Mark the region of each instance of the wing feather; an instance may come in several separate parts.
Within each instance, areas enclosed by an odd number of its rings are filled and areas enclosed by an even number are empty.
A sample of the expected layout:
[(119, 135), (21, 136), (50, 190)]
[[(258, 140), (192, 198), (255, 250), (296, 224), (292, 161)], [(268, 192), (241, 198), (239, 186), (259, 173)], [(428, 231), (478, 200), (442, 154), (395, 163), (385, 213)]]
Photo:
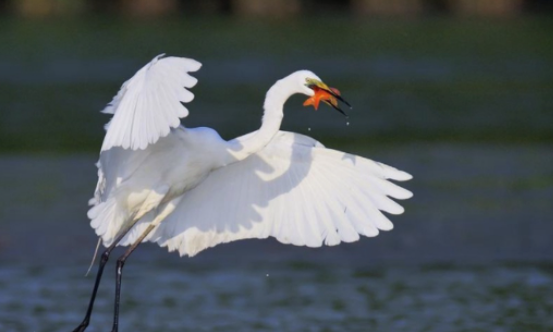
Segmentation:
[(342, 241), (347, 242), (353, 242), (358, 240), (359, 236), (351, 222), (346, 216), (344, 212), (346, 212), (351, 198), (351, 189), (347, 182), (347, 179), (338, 178), (336, 174), (335, 175), (336, 170), (331, 170), (325, 169), (324, 174), (326, 178), (326, 188), (325, 192), (327, 196), (325, 203), (331, 205), (331, 210), (338, 232)]
[(410, 179), (410, 175), (394, 168), (365, 158), (327, 149), (315, 140), (298, 134), (280, 131), (264, 149), (244, 160), (213, 171), (202, 183), (185, 194), (174, 212), (162, 222), (152, 240), (171, 251), (178, 250), (180, 254), (192, 256), (205, 249), (223, 243), (242, 239), (274, 237), (281, 242), (315, 247), (357, 241), (360, 235), (375, 236), (382, 230), (390, 230), (394, 226), (380, 210), (398, 214), (403, 213), (403, 208), (387, 196), (403, 200), (412, 196), (411, 192), (391, 183), (387, 179), (405, 180)]
[[(328, 200), (325, 196), (326, 188), (325, 189), (320, 181), (313, 181), (313, 193), (317, 195), (317, 199), (319, 202), (321, 218), (321, 224), (323, 229), (321, 235), (324, 240), (326, 245), (336, 245), (340, 243), (340, 237), (337, 231), (336, 227), (333, 222), (331, 209), (329, 205), (335, 202), (328, 202)], [(320, 173), (316, 168), (313, 172), (316, 173), (313, 175), (318, 177), (323, 178)]]
[(187, 73), (200, 70), (201, 64), (195, 60), (184, 58), (170, 57), (162, 58), (163, 54), (155, 57), (152, 61), (142, 68), (130, 79), (124, 83), (118, 93), (102, 112), (114, 115), (106, 127), (107, 131), (101, 150), (105, 151), (118, 146), (131, 150), (145, 149), (148, 144), (152, 144), (169, 133), (171, 128), (177, 128), (180, 124), (180, 119), (188, 116), (188, 110), (182, 103), (192, 102), (194, 95), (188, 89), (193, 87), (198, 81)]
[(322, 213), (325, 213), (325, 208), (314, 189), (314, 183), (311, 181), (305, 183), (305, 185), (299, 187), (303, 188), (304, 196), (310, 202), (309, 206), (310, 205), (312, 216), (311, 218), (307, 220), (306, 244), (307, 246), (312, 247), (319, 247), (322, 245), (324, 238), (324, 233), (321, 222), (322, 220)]

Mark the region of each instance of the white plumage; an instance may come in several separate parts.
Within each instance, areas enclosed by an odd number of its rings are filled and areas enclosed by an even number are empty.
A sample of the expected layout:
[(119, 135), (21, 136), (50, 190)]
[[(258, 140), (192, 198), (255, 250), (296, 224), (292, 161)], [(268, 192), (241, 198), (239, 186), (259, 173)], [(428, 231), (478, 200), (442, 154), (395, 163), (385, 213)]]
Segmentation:
[(101, 150), (105, 151), (117, 146), (132, 150), (145, 149), (147, 145), (156, 143), (159, 138), (169, 135), (170, 129), (180, 126), (180, 119), (188, 116), (188, 109), (181, 104), (191, 102), (195, 96), (185, 88), (191, 88), (196, 85), (197, 79), (187, 73), (200, 70), (201, 64), (195, 60), (175, 57), (168, 57), (160, 60), (163, 54), (157, 56), (149, 63), (138, 71), (132, 78), (125, 82), (118, 93), (102, 112), (114, 115), (108, 126), (113, 128), (107, 131)]
[(336, 245), (342, 242), (352, 242), (359, 239), (359, 235), (376, 236), (379, 230), (390, 230), (394, 226), (378, 209), (394, 214), (402, 214), (403, 208), (385, 196), (397, 198), (409, 198), (411, 193), (384, 180), (388, 179), (405, 180), (410, 176), (396, 169), (361, 158), (325, 148), (319, 143), (305, 136), (280, 131), (265, 148), (243, 161), (215, 170), (197, 187), (184, 195), (176, 210), (162, 223), (150, 239), (172, 251), (177, 249), (180, 254), (192, 256), (202, 250), (222, 243), (249, 238), (265, 238), (272, 236), (283, 243), (301, 246), (318, 247), (323, 244)]
[(108, 125), (98, 164), (98, 182), (88, 215), (92, 226), (107, 249), (103, 252), (91, 298), (84, 319), (73, 332), (84, 332), (89, 323), (102, 274), (111, 252), (116, 245), (130, 245), (129, 249), (117, 260), (113, 332), (118, 332), (122, 272), (126, 259), (143, 240), (155, 242), (171, 251), (190, 256), (218, 244), (242, 239), (274, 237), (282, 243), (314, 247), (356, 241), (361, 236), (377, 236), (380, 230), (390, 230), (394, 226), (380, 210), (392, 214), (403, 214), (403, 208), (392, 199), (405, 199), (412, 196), (411, 192), (394, 184), (388, 180), (404, 181), (412, 178), (409, 174), (368, 159), (329, 149), (309, 137), (279, 130), (283, 116), (283, 105), (292, 94), (301, 93), (311, 97), (303, 104), (318, 107), (320, 100), (341, 112), (338, 101), (345, 102), (336, 89), (328, 87), (314, 73), (304, 70), (298, 71), (276, 82), (267, 92), (260, 130), (229, 141), (223, 140), (214, 130), (207, 128), (186, 128), (180, 125), (180, 118), (188, 116), (188, 110), (181, 104), (193, 100), (193, 94), (189, 90), (198, 81), (187, 73), (200, 69), (201, 64), (191, 59), (157, 56), (128, 80), (103, 112), (114, 115)]
[(107, 247), (111, 245), (116, 237), (131, 227), (119, 245), (131, 245), (152, 224), (156, 226), (145, 238), (180, 254), (192, 256), (205, 249), (219, 244), (242, 239), (275, 237), (279, 242), (313, 247), (356, 241), (360, 236), (377, 236), (380, 230), (390, 230), (394, 226), (381, 211), (391, 214), (403, 214), (403, 208), (392, 199), (408, 199), (412, 193), (388, 180), (405, 181), (412, 177), (407, 173), (368, 159), (329, 149), (309, 137), (279, 130), (284, 102), (295, 92), (313, 96), (315, 91), (305, 83), (306, 79), (321, 80), (311, 71), (299, 71), (277, 82), (267, 93), (263, 123), (259, 130), (227, 142), (210, 128), (183, 128), (178, 120), (189, 113), (181, 103), (191, 101), (194, 95), (186, 89), (194, 86), (198, 81), (187, 73), (199, 70), (201, 64), (191, 59), (158, 56), (125, 83), (117, 95), (103, 112), (115, 114), (109, 124), (100, 155), (98, 185), (89, 214), (91, 225)]

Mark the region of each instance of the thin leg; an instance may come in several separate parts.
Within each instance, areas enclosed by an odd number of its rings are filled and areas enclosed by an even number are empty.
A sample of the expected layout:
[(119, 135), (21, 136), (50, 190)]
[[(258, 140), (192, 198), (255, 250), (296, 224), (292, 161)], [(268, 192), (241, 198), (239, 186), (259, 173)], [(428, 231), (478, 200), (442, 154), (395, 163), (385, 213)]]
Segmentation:
[(154, 220), (150, 223), (146, 229), (120, 258), (118, 259), (116, 269), (116, 288), (114, 310), (114, 316), (112, 332), (117, 332), (119, 324), (119, 315), (120, 299), (122, 276), (122, 270), (126, 260), (128, 257), (147, 236), (153, 229), (157, 226), (171, 213), (172, 213), (182, 198), (183, 197), (178, 197), (167, 203), (159, 210), (157, 215)]
[(116, 290), (115, 297), (114, 318), (113, 323), (112, 332), (118, 332), (119, 319), (120, 297), (122, 277), (122, 270), (126, 260), (128, 257), (138, 246), (144, 239), (156, 226), (156, 225), (152, 223), (147, 228), (141, 235), (130, 247), (117, 261), (116, 272)]
[(104, 268), (109, 259), (109, 256), (111, 252), (115, 247), (122, 239), (128, 232), (132, 227), (134, 223), (120, 235), (116, 238), (112, 245), (111, 245), (102, 253), (96, 278), (94, 286), (88, 307), (85, 317), (79, 326), (77, 326), (72, 332), (82, 332), (86, 329), (89, 324), (98, 288), (100, 283)]

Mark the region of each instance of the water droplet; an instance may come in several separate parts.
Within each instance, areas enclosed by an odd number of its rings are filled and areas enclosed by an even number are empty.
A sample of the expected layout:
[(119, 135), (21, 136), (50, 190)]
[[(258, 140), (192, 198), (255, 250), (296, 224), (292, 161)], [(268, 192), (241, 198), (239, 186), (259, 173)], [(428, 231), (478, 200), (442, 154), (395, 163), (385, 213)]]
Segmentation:
[(346, 122), (346, 125), (349, 126), (350, 124), (350, 122)]
[(269, 277), (269, 274), (266, 274), (266, 277)]

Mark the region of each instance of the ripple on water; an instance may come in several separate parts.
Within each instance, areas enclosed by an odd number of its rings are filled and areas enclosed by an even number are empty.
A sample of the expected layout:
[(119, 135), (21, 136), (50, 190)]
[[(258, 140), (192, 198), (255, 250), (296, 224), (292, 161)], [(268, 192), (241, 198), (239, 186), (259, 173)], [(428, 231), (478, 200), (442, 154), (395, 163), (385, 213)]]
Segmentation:
[[(131, 270), (124, 284), (121, 325), (124, 330), (157, 331), (207, 330), (212, 331), (234, 330), (245, 331), (366, 331), (371, 329), (381, 331), (456, 331), (476, 329), (491, 330), (510, 330), (515, 326), (522, 330), (545, 331), (553, 328), (553, 274), (537, 265), (469, 267), (452, 265), (445, 268), (421, 267), (384, 267), (364, 270), (343, 268), (335, 270), (313, 264), (282, 264), (270, 266), (271, 276), (266, 278), (265, 267), (247, 267), (242, 269), (214, 267), (185, 273), (169, 266), (148, 270)], [(93, 278), (82, 278), (81, 269), (41, 267), (33, 268), (5, 268), (0, 271), (0, 285), (8, 285), (0, 297), (0, 331), (68, 330), (82, 318)], [(105, 330), (111, 322), (113, 288), (109, 279), (101, 286), (90, 332)]]

